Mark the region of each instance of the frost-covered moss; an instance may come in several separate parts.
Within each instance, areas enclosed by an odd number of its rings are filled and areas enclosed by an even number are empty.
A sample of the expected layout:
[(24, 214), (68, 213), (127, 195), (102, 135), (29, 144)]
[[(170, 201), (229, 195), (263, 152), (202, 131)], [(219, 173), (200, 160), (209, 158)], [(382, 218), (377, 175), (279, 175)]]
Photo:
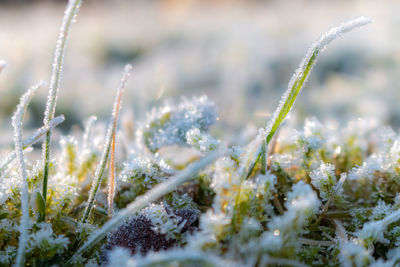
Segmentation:
[[(57, 266), (68, 265), (85, 266), (287, 266), (399, 266), (400, 226), (400, 134), (387, 127), (364, 120), (351, 121), (347, 126), (332, 128), (314, 118), (306, 120), (302, 129), (286, 128), (279, 132), (319, 55), (333, 39), (354, 28), (369, 23), (370, 19), (360, 18), (341, 25), (325, 34), (312, 46), (290, 82), (288, 89), (270, 121), (249, 144), (240, 146), (220, 140), (209, 131), (218, 118), (216, 105), (205, 96), (181, 99), (177, 104), (168, 103), (151, 111), (147, 117), (137, 123), (138, 127), (134, 137), (118, 141), (124, 134), (118, 127), (118, 114), (121, 107), (122, 90), (129, 76), (130, 66), (126, 67), (117, 94), (111, 119), (108, 125), (91, 117), (82, 131), (52, 140), (54, 148), (50, 155), (50, 131), (63, 120), (53, 118), (66, 41), (66, 37), (81, 2), (70, 0), (58, 45), (44, 127), (27, 140), (22, 140), (22, 115), (33, 90), (23, 97), (14, 118), (15, 150), (2, 160), (0, 173), (0, 265)], [(23, 151), (47, 132), (44, 157), (40, 160), (32, 161), (25, 157)], [(163, 149), (171, 146), (175, 158), (188, 158), (178, 165)], [(5, 67), (5, 63), (0, 61), (0, 73)], [(108, 161), (111, 171), (107, 175)]]

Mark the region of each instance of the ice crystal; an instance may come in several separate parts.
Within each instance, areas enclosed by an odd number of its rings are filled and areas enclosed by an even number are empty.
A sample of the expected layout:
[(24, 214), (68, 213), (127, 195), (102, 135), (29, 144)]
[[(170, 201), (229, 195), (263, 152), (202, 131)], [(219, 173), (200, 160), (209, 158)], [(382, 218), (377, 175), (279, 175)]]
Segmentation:
[(60, 173), (55, 174), (57, 175), (52, 176), (49, 180), (49, 189), (52, 193), (52, 204), (55, 205), (51, 208), (60, 211), (67, 207), (77, 196), (79, 196), (77, 188), (78, 183), (76, 176), (66, 175)]
[(48, 259), (52, 258), (56, 254), (61, 254), (66, 249), (69, 242), (68, 238), (63, 235), (58, 235), (54, 234), (53, 230), (51, 225), (47, 223), (41, 223), (37, 225), (40, 229), (36, 232), (30, 235), (27, 248), (27, 253), (34, 253), (34, 251), (38, 251), (40, 256), (39, 255), (39, 259)]
[[(29, 147), (31, 145), (35, 143), (45, 134), (50, 130), (54, 129), (56, 127), (60, 124), (65, 120), (65, 116), (61, 115), (51, 120), (48, 126), (44, 126), (35, 131), (33, 135), (32, 135), (27, 139), (23, 141), (23, 148), (25, 149)], [(0, 164), (0, 171), (1, 171), (11, 162), (15, 159), (16, 155), (15, 151), (12, 151)]]
[(12, 262), (15, 257), (17, 252), (17, 248), (13, 246), (7, 246), (4, 251), (0, 251), (0, 264), (1, 264), (5, 266), (11, 266)]
[(306, 119), (305, 122), (304, 131), (302, 132), (297, 132), (295, 136), (295, 139), (302, 147), (303, 145), (306, 150), (310, 150), (314, 151), (318, 149), (322, 146), (324, 142), (323, 141), (324, 137), (322, 131), (322, 125), (315, 119)]
[(10, 176), (8, 177), (4, 177), (0, 179), (0, 205), (4, 205), (5, 202), (11, 197), (12, 197), (14, 190), (18, 189), (16, 188), (21, 188), (22, 180), (18, 178), (20, 177), (14, 176)]
[(117, 247), (112, 250), (112, 251), (108, 253), (108, 265), (106, 265), (110, 267), (121, 266), (129, 266), (129, 262), (131, 259), (131, 253), (128, 249), (120, 247)]
[(61, 172), (65, 175), (71, 175), (75, 173), (77, 169), (78, 162), (77, 155), (78, 157), (77, 148), (78, 143), (75, 138), (71, 136), (69, 136), (61, 138), (60, 143), (62, 151), (60, 162), (60, 165), (62, 169)]
[(391, 224), (399, 220), (400, 218), (400, 210), (396, 210), (383, 218), (383, 219), (376, 221), (371, 221), (364, 224), (363, 228), (356, 233), (357, 237), (369, 244), (377, 241), (387, 245), (390, 242), (384, 236), (385, 232), (387, 231), (387, 227)]
[(191, 128), (186, 134), (186, 142), (190, 145), (203, 152), (207, 152), (213, 150), (217, 148), (219, 144), (219, 141), (215, 139), (211, 136), (207, 134), (203, 133), (202, 134), (198, 128)]
[(304, 228), (311, 217), (317, 212), (320, 202), (316, 194), (308, 184), (305, 184), (302, 180), (300, 182), (294, 185), (291, 192), (288, 193), (287, 201), (285, 203), (287, 210), (282, 216), (275, 216), (268, 224), (269, 232), (263, 237), (277, 245), (281, 243), (282, 244), (271, 249), (278, 252), (282, 246), (299, 246), (295, 243), (298, 233), (304, 232)]
[(21, 98), (20, 103), (17, 107), (17, 109), (13, 116), (12, 121), (14, 132), (15, 153), (17, 157), (18, 162), (18, 166), (21, 183), (21, 190), (20, 194), (22, 215), (20, 221), (20, 230), (19, 243), (16, 261), (16, 266), (23, 266), (25, 261), (25, 249), (27, 241), (28, 231), (29, 226), (30, 222), (29, 209), (29, 202), (27, 174), (26, 166), (25, 161), (23, 154), (22, 127), (22, 123), (25, 110), (30, 100), (35, 92), (44, 82), (41, 82), (35, 86), (31, 87)]
[(359, 245), (353, 242), (346, 242), (342, 244), (341, 243), (340, 250), (339, 259), (342, 266), (345, 267), (350, 267), (354, 266), (359, 267), (368, 266), (368, 264), (372, 261), (372, 257), (369, 252), (366, 249)]
[(183, 237), (183, 230), (188, 227), (187, 224), (191, 224), (195, 221), (192, 219), (193, 215), (188, 209), (182, 214), (182, 209), (174, 210), (164, 202), (157, 204), (151, 204), (137, 215), (128, 219), (125, 223), (108, 235), (107, 242), (104, 250), (108, 251), (118, 246), (123, 247), (129, 250), (131, 254), (138, 253), (146, 254), (151, 251), (164, 250), (177, 245)]
[(50, 87), (46, 109), (45, 113), (44, 124), (47, 125), (54, 116), (57, 97), (59, 88), (64, 60), (64, 56), (66, 49), (67, 42), (70, 30), (72, 25), (75, 20), (81, 5), (82, 0), (69, 0), (68, 5), (65, 11), (57, 42), (55, 52), (52, 72), (51, 76)]
[(320, 197), (324, 200), (328, 200), (330, 196), (334, 193), (335, 186), (337, 182), (336, 180), (335, 170), (335, 166), (331, 164), (327, 164), (323, 162), (322, 162), (319, 168), (311, 172), (310, 176), (312, 185), (319, 190)]
[(236, 171), (237, 167), (235, 162), (229, 158), (226, 157), (221, 159), (216, 162), (215, 171), (212, 182), (210, 186), (216, 193), (213, 205), (214, 210), (218, 212), (225, 212), (229, 214), (233, 210), (234, 206), (234, 200), (239, 192), (239, 188), (241, 183), (241, 179), (240, 175)]
[(183, 227), (182, 219), (173, 214), (168, 213), (169, 207), (166, 207), (164, 203), (163, 203), (156, 205), (157, 204), (152, 204), (148, 207), (143, 210), (144, 216), (148, 218), (153, 226), (152, 225), (152, 230), (161, 234), (166, 235), (167, 240), (174, 238), (180, 233)]
[[(215, 106), (205, 95), (201, 97), (194, 97), (191, 99), (182, 98), (181, 102), (177, 105), (166, 105), (161, 108), (152, 111), (147, 120), (139, 136), (143, 136), (145, 145), (152, 151), (156, 151), (162, 147), (175, 144), (182, 145), (187, 145), (187, 133), (192, 129), (198, 129), (199, 132), (207, 131), (210, 126), (217, 120), (217, 110)], [(190, 138), (190, 133), (188, 137)]]

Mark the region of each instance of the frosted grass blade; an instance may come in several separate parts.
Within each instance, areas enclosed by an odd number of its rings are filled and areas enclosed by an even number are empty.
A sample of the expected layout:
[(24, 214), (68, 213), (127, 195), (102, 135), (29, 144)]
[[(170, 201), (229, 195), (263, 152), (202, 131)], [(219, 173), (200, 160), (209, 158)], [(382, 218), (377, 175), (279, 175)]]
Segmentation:
[[(53, 118), (55, 113), (56, 102), (60, 83), (66, 48), (68, 38), (71, 27), (81, 6), (82, 0), (69, 0), (68, 4), (65, 11), (56, 46), (51, 77), (50, 86), (44, 117), (44, 125), (48, 125)], [(46, 139), (43, 145), (43, 155), (44, 167), (42, 195), (46, 205), (47, 188), (49, 171), (50, 151), (51, 130), (49, 130), (46, 135)], [(45, 214), (42, 214), (40, 220), (45, 220)]]
[(22, 213), (20, 221), (19, 229), (20, 233), (19, 237), (17, 255), (16, 259), (15, 266), (24, 266), (25, 262), (25, 251), (28, 240), (28, 233), (30, 222), (29, 211), (28, 186), (27, 173), (23, 153), (22, 130), (22, 123), (26, 108), (37, 89), (45, 83), (41, 82), (36, 85), (32, 87), (21, 97), (20, 102), (14, 114), (12, 119), (12, 123), (14, 130), (14, 134), (15, 152), (18, 162), (18, 166), (21, 183), (20, 197), (21, 201), (21, 209)]
[[(363, 26), (372, 22), (370, 18), (360, 17), (359, 18), (343, 23), (337, 27), (333, 28), (321, 36), (318, 41), (314, 42), (301, 62), (299, 66), (293, 75), (288, 85), (288, 87), (282, 97), (278, 108), (276, 109), (268, 123), (266, 128), (261, 130), (259, 134), (263, 138), (258, 138), (259, 144), (255, 159), (254, 157), (247, 174), (249, 175), (253, 169), (256, 163), (261, 157), (265, 158), (267, 156), (261, 153), (264, 139), (266, 143), (265, 146), (267, 146), (272, 138), (291, 110), (299, 93), (304, 86), (311, 70), (317, 60), (318, 55), (326, 49), (326, 46), (334, 40), (350, 30)], [(262, 152), (267, 154), (267, 148)]]
[(125, 67), (121, 80), (119, 87), (118, 86), (116, 97), (114, 103), (113, 110), (110, 123), (108, 127), (104, 145), (101, 159), (96, 169), (95, 176), (93, 180), (89, 195), (88, 206), (86, 207), (82, 222), (85, 223), (88, 218), (94, 202), (95, 196), (97, 192), (100, 185), (102, 176), (104, 172), (108, 159), (110, 152), (113, 136), (116, 130), (118, 115), (120, 109), (120, 105), (122, 94), (123, 89), (126, 83), (132, 69), (132, 66), (128, 64)]
[[(28, 148), (35, 143), (40, 140), (40, 138), (50, 130), (52, 130), (62, 123), (65, 119), (64, 115), (60, 115), (50, 121), (50, 122), (47, 126), (43, 126), (35, 131), (30, 137), (23, 141), (23, 148), (24, 150)], [(10, 163), (16, 158), (16, 154), (14, 149), (12, 152), (10, 152), (8, 156), (1, 161), (0, 166), (0, 172)]]
[(73, 258), (83, 253), (105, 237), (107, 233), (114, 229), (124, 222), (125, 219), (133, 215), (149, 204), (153, 202), (176, 189), (176, 187), (196, 177), (195, 175), (202, 169), (216, 161), (226, 150), (221, 149), (211, 152), (182, 171), (171, 177), (162, 183), (157, 185), (148, 191), (144, 195), (136, 197), (135, 201), (130, 204), (124, 209), (120, 211), (100, 229), (92, 234), (86, 242), (72, 257)]

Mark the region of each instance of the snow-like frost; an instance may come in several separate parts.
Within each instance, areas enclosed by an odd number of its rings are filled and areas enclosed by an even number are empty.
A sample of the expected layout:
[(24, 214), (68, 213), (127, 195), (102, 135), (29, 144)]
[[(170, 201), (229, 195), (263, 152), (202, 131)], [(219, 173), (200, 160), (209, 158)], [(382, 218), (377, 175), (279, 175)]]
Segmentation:
[(188, 145), (187, 134), (191, 129), (197, 129), (202, 133), (208, 130), (208, 128), (217, 120), (217, 109), (214, 103), (209, 100), (205, 95), (200, 97), (194, 97), (191, 99), (182, 98), (181, 102), (177, 105), (173, 105), (167, 104), (158, 109), (154, 109), (148, 116), (146, 123), (139, 131), (138, 136), (140, 138), (144, 138), (144, 140), (139, 140), (139, 143), (144, 141), (146, 146), (152, 151), (154, 152), (164, 146), (175, 145)]
[(12, 119), (12, 123), (14, 130), (14, 134), (15, 152), (18, 162), (18, 166), (21, 183), (20, 200), (21, 198), (21, 209), (22, 213), (20, 221), (20, 231), (19, 242), (16, 261), (15, 266), (23, 266), (25, 261), (25, 252), (26, 246), (28, 239), (28, 229), (30, 225), (29, 208), (29, 196), (28, 189), (27, 172), (23, 152), (22, 129), (23, 115), (24, 117), (25, 110), (33, 95), (37, 90), (41, 86), (45, 83), (41, 82), (36, 85), (32, 87), (21, 97), (20, 102), (14, 114)]
[(46, 126), (54, 116), (57, 97), (60, 83), (64, 60), (64, 57), (69, 34), (72, 24), (75, 22), (77, 14), (81, 6), (82, 0), (69, 0), (67, 7), (65, 11), (56, 46), (52, 68), (52, 72), (50, 82), (50, 88), (45, 112), (44, 123)]
[[(48, 126), (44, 126), (38, 129), (29, 137), (25, 140), (23, 142), (23, 148), (25, 149), (27, 148), (38, 141), (44, 134), (53, 129), (63, 122), (66, 118), (62, 115), (61, 115), (51, 120)], [(0, 172), (11, 162), (15, 159), (16, 155), (15, 150), (13, 150), (8, 156), (1, 161), (0, 166)]]
[(171, 177), (167, 180), (149, 190), (147, 193), (136, 198), (134, 202), (130, 204), (124, 209), (120, 210), (115, 216), (102, 226), (102, 228), (92, 234), (79, 250), (72, 257), (80, 255), (85, 251), (90, 248), (98, 241), (105, 237), (108, 232), (122, 224), (125, 219), (133, 214), (134, 214), (149, 204), (154, 202), (162, 196), (174, 190), (179, 185), (194, 178), (196, 173), (197, 173), (203, 168), (214, 162), (218, 158), (227, 151), (221, 149), (211, 152), (196, 162), (189, 166), (184, 170)]

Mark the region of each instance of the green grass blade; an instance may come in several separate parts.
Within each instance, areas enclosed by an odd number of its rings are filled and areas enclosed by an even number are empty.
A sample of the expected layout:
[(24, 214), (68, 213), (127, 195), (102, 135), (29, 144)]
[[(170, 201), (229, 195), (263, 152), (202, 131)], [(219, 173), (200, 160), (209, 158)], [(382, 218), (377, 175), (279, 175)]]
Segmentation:
[[(67, 7), (65, 11), (56, 47), (51, 77), (49, 93), (44, 117), (44, 125), (48, 125), (53, 118), (55, 113), (56, 102), (60, 83), (66, 48), (69, 33), (72, 25), (81, 6), (82, 0), (69, 0)], [(50, 153), (51, 130), (49, 130), (46, 135), (46, 139), (43, 145), (43, 157), (44, 163), (43, 186), (42, 193), (44, 201), (46, 202), (47, 194), (47, 188), (49, 171)], [(39, 219), (41, 221), (45, 221), (45, 214), (42, 214)]]
[[(285, 120), (288, 114), (292, 109), (296, 99), (306, 82), (312, 68), (315, 64), (320, 53), (325, 50), (326, 46), (331, 42), (345, 33), (355, 28), (363, 26), (372, 22), (370, 18), (360, 17), (358, 18), (342, 24), (337, 27), (333, 28), (321, 36), (319, 40), (314, 43), (310, 48), (292, 77), (285, 92), (282, 97), (278, 107), (275, 111), (266, 128), (261, 130), (259, 134), (264, 138), (258, 140), (259, 143), (257, 153), (255, 153), (256, 157), (252, 161), (250, 167), (246, 173), (250, 175), (256, 164), (261, 157), (266, 158), (267, 149), (262, 149), (262, 140), (265, 139), (267, 147), (276, 132)], [(260, 155), (264, 153), (266, 155)]]

